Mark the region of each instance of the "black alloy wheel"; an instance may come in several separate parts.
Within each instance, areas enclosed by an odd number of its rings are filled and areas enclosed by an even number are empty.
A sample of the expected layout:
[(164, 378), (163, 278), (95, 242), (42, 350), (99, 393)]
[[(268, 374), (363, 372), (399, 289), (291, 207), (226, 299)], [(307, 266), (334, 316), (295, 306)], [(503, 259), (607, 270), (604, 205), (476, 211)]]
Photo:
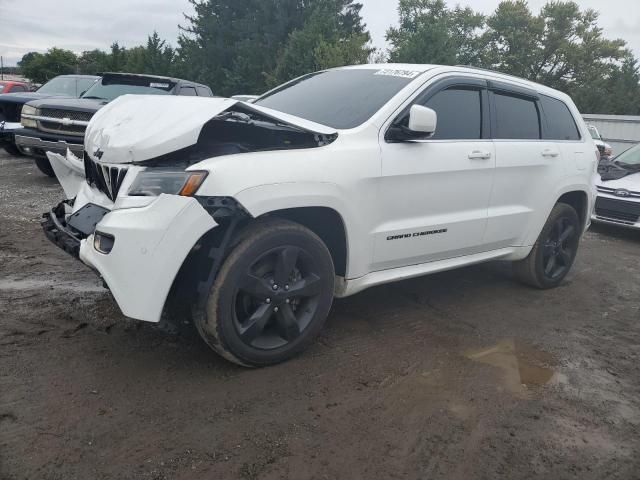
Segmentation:
[(318, 269), (312, 256), (308, 251), (294, 245), (285, 245), (274, 249), (264, 254), (253, 263), (240, 281), (235, 293), (234, 308), (234, 320), (238, 333), (245, 344), (251, 347), (266, 350), (279, 348), (298, 339), (307, 327), (317, 311), (321, 289), (320, 277), (316, 273)]
[(543, 246), (542, 253), (542, 261), (544, 268), (544, 274), (548, 279), (553, 280), (565, 275), (571, 266), (575, 256), (576, 238), (578, 234), (576, 227), (568, 216), (560, 216), (555, 222), (549, 232)]
[(257, 219), (240, 233), (220, 269), (208, 296), (205, 315), (194, 319), (199, 332), (209, 346), (228, 360), (245, 366), (258, 367), (280, 363), (298, 354), (311, 344), (320, 331), (328, 315), (333, 300), (335, 273), (331, 255), (326, 246), (316, 234), (302, 225), (276, 218)]
[(523, 282), (534, 287), (544, 289), (553, 288), (559, 285), (569, 272), (575, 260), (582, 232), (582, 224), (576, 210), (570, 205), (563, 203), (557, 203), (553, 209), (538, 238), (536, 243), (527, 257), (514, 263), (514, 271), (517, 277)]

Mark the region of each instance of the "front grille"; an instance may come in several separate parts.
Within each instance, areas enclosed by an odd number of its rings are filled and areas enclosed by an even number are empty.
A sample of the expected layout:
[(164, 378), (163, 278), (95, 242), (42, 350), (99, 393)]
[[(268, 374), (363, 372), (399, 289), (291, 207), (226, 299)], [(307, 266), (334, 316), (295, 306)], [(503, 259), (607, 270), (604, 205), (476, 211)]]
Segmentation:
[(60, 123), (41, 121), (39, 121), (40, 129), (42, 131), (53, 133), (59, 133), (68, 135), (83, 136), (85, 133), (86, 127), (77, 125), (64, 125)]
[(602, 193), (604, 193), (612, 195), (616, 195), (616, 192), (618, 192), (622, 190), (628, 192), (628, 197), (635, 198), (640, 198), (640, 192), (630, 191), (622, 189), (612, 188), (601, 186), (597, 186), (597, 190)]
[(43, 108), (39, 110), (39, 115), (45, 117), (61, 119), (66, 118), (73, 120), (84, 121), (88, 122), (92, 117), (95, 114), (91, 112), (76, 111), (57, 109), (47, 108)]
[(597, 197), (595, 211), (597, 217), (616, 220), (632, 224), (635, 224), (640, 218), (640, 202), (631, 202), (613, 199)]
[[(48, 108), (43, 108), (39, 110), (39, 116), (55, 119), (67, 119), (75, 121), (89, 122), (94, 113), (90, 112), (86, 112)], [(44, 121), (42, 120), (38, 122), (39, 124), (39, 129), (46, 132), (63, 134), (75, 136), (82, 136), (85, 134), (86, 126), (80, 125), (65, 125), (61, 123), (53, 121)]]
[(86, 151), (84, 154), (84, 163), (86, 180), (89, 185), (96, 188), (103, 193), (114, 202), (117, 197), (128, 170), (128, 167), (122, 167), (102, 165), (90, 159)]

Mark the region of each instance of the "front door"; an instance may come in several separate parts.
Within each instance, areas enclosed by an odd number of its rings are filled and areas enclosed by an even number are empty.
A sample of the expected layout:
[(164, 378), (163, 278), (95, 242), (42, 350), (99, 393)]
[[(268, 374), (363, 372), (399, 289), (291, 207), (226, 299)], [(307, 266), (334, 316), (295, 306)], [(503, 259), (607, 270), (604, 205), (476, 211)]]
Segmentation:
[[(382, 167), (377, 208), (379, 216), (374, 235), (375, 244), (373, 270), (379, 270), (423, 263), (486, 251), (483, 241), (495, 164), (495, 149), (489, 133), (488, 95), (485, 81), (473, 78), (451, 78), (432, 85), (414, 102), (432, 108), (438, 115), (436, 133), (431, 139), (400, 142), (381, 141)], [(402, 124), (407, 122), (408, 108), (395, 120)]]

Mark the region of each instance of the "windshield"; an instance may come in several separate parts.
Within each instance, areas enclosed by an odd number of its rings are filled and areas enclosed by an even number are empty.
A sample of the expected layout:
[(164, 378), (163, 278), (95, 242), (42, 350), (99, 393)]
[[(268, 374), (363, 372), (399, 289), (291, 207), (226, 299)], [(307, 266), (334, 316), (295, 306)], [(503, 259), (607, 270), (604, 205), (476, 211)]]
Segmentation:
[(48, 82), (38, 89), (38, 93), (54, 95), (60, 95), (73, 97), (77, 97), (81, 92), (77, 91), (77, 83), (75, 77), (56, 77)]
[(627, 150), (619, 155), (615, 160), (615, 162), (623, 166), (640, 167), (640, 144)]
[(420, 72), (383, 69), (340, 69), (310, 74), (283, 86), (257, 100), (255, 104), (296, 116), (337, 129), (347, 129), (357, 127), (373, 116), (388, 101), (418, 76)]
[(601, 138), (597, 129), (595, 128), (597, 127), (589, 126), (588, 129), (591, 135), (592, 139), (597, 140), (601, 140)]
[(146, 78), (142, 78), (131, 81), (128, 77), (122, 79), (121, 84), (117, 79), (111, 78), (108, 79), (104, 78), (97, 82), (82, 95), (82, 98), (89, 99), (98, 99), (111, 101), (122, 95), (128, 94), (149, 95), (168, 95), (174, 86), (172, 83)]

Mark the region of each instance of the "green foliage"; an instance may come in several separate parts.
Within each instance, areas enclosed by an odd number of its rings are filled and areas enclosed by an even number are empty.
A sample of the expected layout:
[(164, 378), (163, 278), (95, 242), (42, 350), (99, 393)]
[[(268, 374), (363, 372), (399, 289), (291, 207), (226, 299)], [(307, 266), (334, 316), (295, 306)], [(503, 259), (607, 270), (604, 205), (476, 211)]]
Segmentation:
[(572, 96), (580, 109), (586, 112), (640, 114), (640, 92), (637, 63), (621, 39), (610, 40), (603, 37), (602, 30), (598, 25), (598, 13), (589, 9), (581, 11), (577, 3), (570, 1), (549, 1), (536, 16), (530, 9), (526, 0), (503, 0), (492, 15), (485, 17), (468, 8), (449, 9), (443, 0), (399, 0), (400, 27), (388, 29), (387, 38), (391, 44), (390, 57), (392, 61), (424, 63), (465, 64), (489, 68), (535, 81), (566, 92)]
[(316, 2), (310, 9), (310, 13), (303, 27), (290, 34), (273, 72), (268, 77), (269, 86), (274, 86), (307, 73), (323, 69), (352, 64), (359, 64), (366, 63), (373, 49), (369, 47), (370, 39), (369, 33), (365, 31), (360, 12), (362, 5), (342, 0), (325, 0)]
[(79, 73), (94, 75), (98, 73), (104, 72), (109, 70), (109, 63), (110, 59), (109, 54), (96, 48), (95, 50), (87, 51), (83, 52), (77, 59), (77, 65)]
[(386, 62), (461, 64), (490, 68), (542, 83), (569, 93), (582, 111), (595, 113), (640, 114), (640, 76), (638, 62), (622, 40), (605, 38), (598, 24), (598, 13), (590, 9), (582, 10), (575, 1), (550, 0), (536, 15), (525, 0), (505, 0), (488, 16), (461, 6), (450, 7), (445, 0), (399, 0), (399, 25), (388, 29), (389, 52), (371, 49), (370, 37), (361, 15), (362, 4), (353, 0), (189, 0), (196, 13), (187, 17), (175, 50), (154, 32), (148, 38), (146, 44), (127, 49), (114, 42), (109, 51), (93, 50), (76, 55), (71, 51), (53, 48), (45, 53), (28, 52), (19, 63), (23, 74), (35, 82), (44, 82), (57, 75), (68, 73), (96, 73), (108, 71), (177, 76), (207, 84), (219, 95), (258, 94), (276, 85), (309, 72), (349, 64)]
[(52, 48), (44, 54), (33, 52), (27, 53), (18, 64), (26, 77), (37, 83), (43, 83), (56, 76), (64, 74), (75, 73), (77, 60), (76, 56), (72, 51), (56, 48)]
[(457, 6), (453, 9), (448, 8), (444, 0), (400, 0), (398, 9), (400, 22), (398, 27), (389, 28), (386, 39), (391, 43), (390, 58), (391, 62), (410, 63), (459, 64), (478, 64), (483, 46), (479, 37), (480, 29), (484, 27), (485, 17), (471, 9)]
[(241, 93), (262, 93), (270, 86), (317, 69), (351, 63), (363, 63), (371, 52), (367, 45), (370, 39), (360, 16), (361, 5), (350, 0), (191, 0), (196, 14), (187, 18), (189, 24), (179, 39), (178, 66), (188, 77), (211, 85), (217, 94), (230, 95)]

